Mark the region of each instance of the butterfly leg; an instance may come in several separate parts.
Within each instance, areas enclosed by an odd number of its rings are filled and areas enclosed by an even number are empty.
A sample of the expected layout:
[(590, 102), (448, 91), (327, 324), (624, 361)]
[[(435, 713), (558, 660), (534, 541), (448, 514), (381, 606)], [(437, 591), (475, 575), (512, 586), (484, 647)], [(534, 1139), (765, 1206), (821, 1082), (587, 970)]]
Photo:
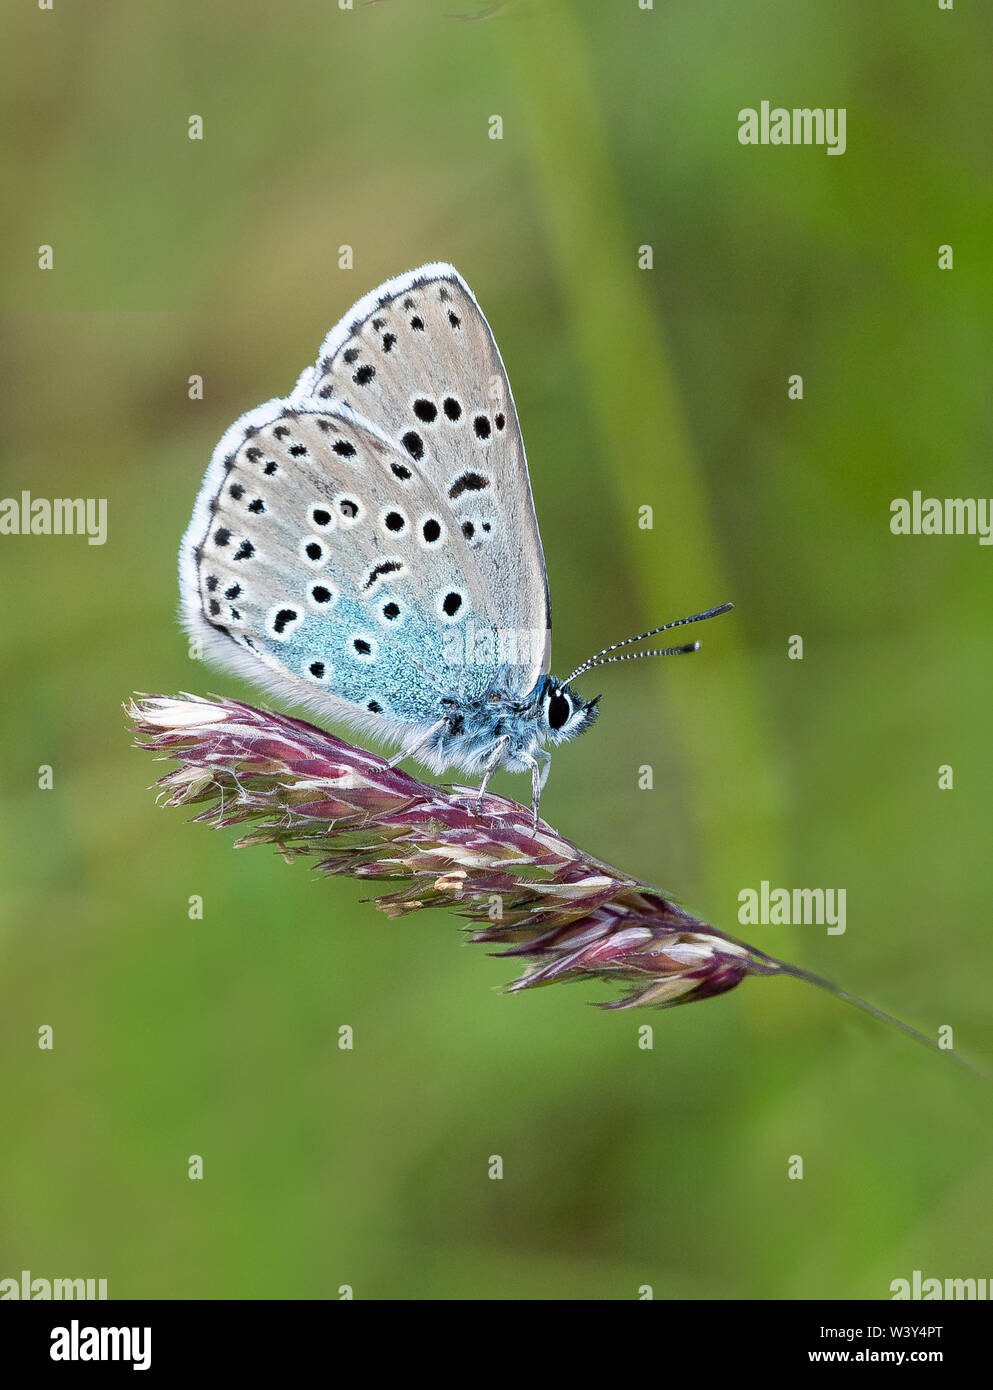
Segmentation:
[(531, 768), (532, 786), (532, 829), (536, 830), (538, 826), (540, 797), (550, 771), (551, 759), (550, 753), (544, 749), (535, 749), (534, 754), (520, 753), (521, 759)]
[(433, 741), (437, 734), (448, 727), (449, 721), (447, 717), (439, 720), (433, 725), (420, 737), (411, 744), (402, 749), (394, 756), (387, 760), (387, 766), (395, 767), (408, 758), (414, 755), (420, 750)]
[(510, 740), (509, 736), (504, 735), (497, 740), (484, 768), (484, 774), (477, 792), (476, 802), (477, 808), (481, 806), (489, 780), (502, 761)]

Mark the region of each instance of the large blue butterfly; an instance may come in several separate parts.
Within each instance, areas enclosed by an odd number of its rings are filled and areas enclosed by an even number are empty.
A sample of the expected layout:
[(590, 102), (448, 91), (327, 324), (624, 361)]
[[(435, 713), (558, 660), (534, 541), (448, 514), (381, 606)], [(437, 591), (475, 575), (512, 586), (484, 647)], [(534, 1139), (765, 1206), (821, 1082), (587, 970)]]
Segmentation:
[[(324, 341), (317, 364), (303, 373), (291, 395), (252, 409), (226, 432), (213, 455), (179, 554), (183, 622), (211, 656), (283, 696), (401, 747), (394, 763), (412, 755), (438, 773), (452, 765), (482, 776), (480, 796), (496, 768), (531, 772), (534, 819), (550, 762), (548, 747), (573, 738), (595, 722), (598, 698), (583, 700), (569, 682), (599, 664), (659, 653), (609, 654), (633, 641), (728, 610), (729, 603), (604, 648), (563, 681), (549, 675), (550, 623), (547, 580), (520, 427), (507, 375), (491, 331), (470, 289), (450, 264), (431, 264), (389, 281), (360, 300)], [(693, 643), (665, 650), (674, 653), (697, 649)]]

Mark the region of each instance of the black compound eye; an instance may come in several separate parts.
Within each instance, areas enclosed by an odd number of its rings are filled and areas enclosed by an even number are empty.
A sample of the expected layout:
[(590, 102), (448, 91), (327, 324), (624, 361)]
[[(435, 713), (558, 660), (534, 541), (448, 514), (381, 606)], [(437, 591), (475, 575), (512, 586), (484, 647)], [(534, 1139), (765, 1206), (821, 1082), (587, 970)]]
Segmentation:
[(548, 700), (547, 719), (550, 729), (557, 730), (562, 728), (568, 721), (572, 713), (572, 706), (570, 700), (559, 692), (555, 692)]

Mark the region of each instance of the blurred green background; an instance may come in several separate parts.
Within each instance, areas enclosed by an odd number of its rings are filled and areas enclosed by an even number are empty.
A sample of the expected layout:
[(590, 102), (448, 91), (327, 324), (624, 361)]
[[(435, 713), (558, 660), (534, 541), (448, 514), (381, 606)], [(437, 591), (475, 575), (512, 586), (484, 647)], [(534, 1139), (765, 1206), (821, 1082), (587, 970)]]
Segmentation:
[[(0, 536), (3, 619), (0, 1274), (107, 1277), (111, 1297), (241, 1297), (502, 1298), (729, 1298), (888, 1297), (893, 1278), (990, 1274), (991, 1088), (830, 998), (789, 980), (751, 980), (721, 1000), (668, 1012), (607, 1014), (584, 1006), (612, 992), (589, 985), (502, 996), (514, 967), (462, 942), (455, 918), (437, 912), (391, 923), (347, 880), (327, 881), (154, 806), (151, 761), (130, 748), (120, 704), (132, 691), (259, 694), (188, 657), (176, 620), (175, 551), (214, 443), (237, 414), (290, 388), (331, 324), (380, 280), (427, 260), (451, 259), (474, 287), (502, 346), (524, 428), (553, 595), (556, 671), (625, 634), (732, 597), (737, 612), (705, 628), (697, 657), (607, 669), (597, 730), (557, 754), (542, 811), (583, 848), (667, 888), (708, 921), (735, 931), (738, 890), (761, 883), (847, 888), (849, 928), (752, 927), (754, 944), (820, 971), (981, 1060), (990, 1052), (991, 551), (971, 537), (892, 537), (888, 506), (895, 496), (989, 496), (993, 214), (988, 9), (886, 0), (670, 5), (522, 0), (484, 23), (452, 17), (475, 0), (384, 0), (379, 5), (113, 0), (80, 8), (57, 1), (52, 12), (10, 5), (3, 15), (2, 495), (107, 497), (109, 540)], [(848, 149), (740, 147), (737, 111), (761, 103), (848, 108)], [(502, 776), (495, 789), (523, 798), (525, 780)], [(789, 374), (804, 375), (805, 400), (787, 400)], [(190, 374), (204, 375), (205, 399), (186, 398)], [(188, 1155), (204, 1156), (204, 1180), (187, 1179)], [(39, 245), (54, 246), (54, 270), (37, 270)], [(940, 244), (954, 246), (954, 271), (938, 271)], [(204, 117), (204, 141), (187, 139), (189, 115)], [(204, 920), (188, 920), (189, 895), (204, 896)], [(505, 1179), (488, 1180), (489, 1155), (503, 1155)], [(340, 1025), (355, 1028), (354, 1051), (338, 1050)], [(954, 790), (938, 790), (939, 765), (954, 767)], [(804, 660), (786, 658), (790, 635), (804, 637)], [(342, 243), (354, 247), (354, 270), (336, 268)], [(655, 529), (638, 529), (639, 506), (654, 506)]]

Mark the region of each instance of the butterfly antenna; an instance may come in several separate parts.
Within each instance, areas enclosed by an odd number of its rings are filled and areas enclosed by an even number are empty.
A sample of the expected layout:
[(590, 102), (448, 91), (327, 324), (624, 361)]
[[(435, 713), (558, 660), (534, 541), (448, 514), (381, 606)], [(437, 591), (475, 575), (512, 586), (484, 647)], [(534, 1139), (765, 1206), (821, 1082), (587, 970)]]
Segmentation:
[(612, 657), (608, 654), (623, 647), (677, 627), (702, 621), (730, 611), (735, 606), (728, 602), (700, 613), (679, 619), (615, 643), (592, 656), (566, 678), (566, 685), (578, 676), (598, 666), (614, 662), (656, 656), (684, 654), (698, 650), (700, 646), (699, 641), (664, 649), (656, 649)]

